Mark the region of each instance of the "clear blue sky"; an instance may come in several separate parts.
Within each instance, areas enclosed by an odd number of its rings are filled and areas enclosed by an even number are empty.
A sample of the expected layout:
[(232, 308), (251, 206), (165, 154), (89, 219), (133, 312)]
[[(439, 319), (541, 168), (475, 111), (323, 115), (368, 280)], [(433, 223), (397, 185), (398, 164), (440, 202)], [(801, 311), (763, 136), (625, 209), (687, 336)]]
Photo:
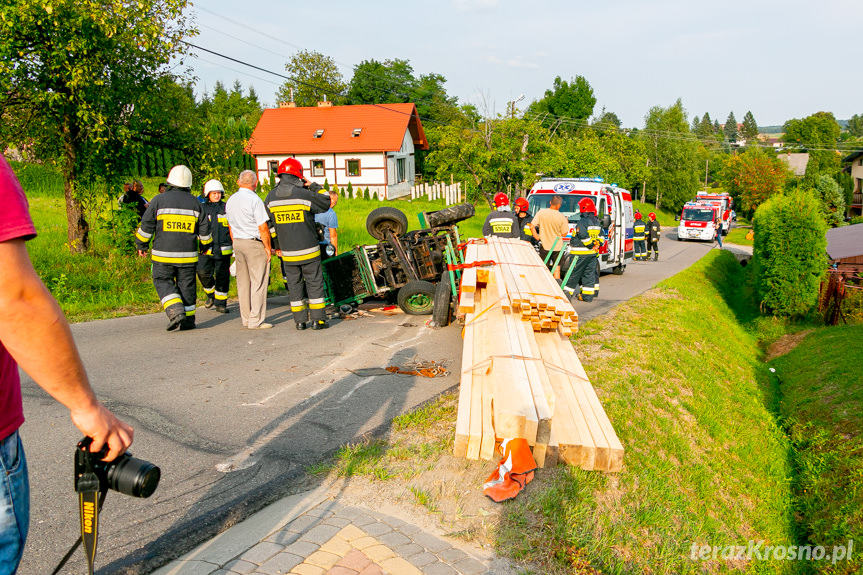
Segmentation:
[[(863, 76), (859, 68), (863, 0), (728, 0), (708, 3), (689, 0), (517, 1), (507, 0), (405, 0), (302, 2), (267, 0), (198, 0), (192, 9), (200, 34), (193, 43), (283, 74), (285, 63), (298, 48), (320, 52), (336, 60), (346, 81), (352, 77), (353, 67), (364, 60), (409, 59), (416, 76), (433, 72), (445, 76), (447, 92), (459, 100), (504, 113), (508, 103), (524, 93), (520, 108), (543, 95), (557, 75), (567, 80), (581, 74), (588, 80), (597, 99), (596, 113), (603, 108), (616, 113), (626, 127), (643, 127), (645, 113), (654, 105), (669, 106), (681, 97), (690, 119), (707, 111), (722, 124), (732, 110), (739, 122), (751, 110), (759, 125), (774, 125), (824, 110), (843, 120), (863, 112)], [(198, 92), (220, 80), (229, 86), (236, 79), (254, 86), (263, 102), (273, 106), (280, 79), (201, 52), (203, 60), (187, 59), (198, 79)]]

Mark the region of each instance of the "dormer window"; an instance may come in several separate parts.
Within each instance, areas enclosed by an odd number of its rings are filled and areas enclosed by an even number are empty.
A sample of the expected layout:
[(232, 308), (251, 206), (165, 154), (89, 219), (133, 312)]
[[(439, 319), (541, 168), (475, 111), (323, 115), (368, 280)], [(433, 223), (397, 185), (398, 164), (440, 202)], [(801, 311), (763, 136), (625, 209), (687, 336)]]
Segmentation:
[(316, 130), (313, 137), (316, 138), (320, 138), (322, 137), (324, 133), (324, 129), (320, 129)]
[(354, 137), (359, 137), (362, 131), (362, 128), (355, 128), (352, 132), (351, 136)]

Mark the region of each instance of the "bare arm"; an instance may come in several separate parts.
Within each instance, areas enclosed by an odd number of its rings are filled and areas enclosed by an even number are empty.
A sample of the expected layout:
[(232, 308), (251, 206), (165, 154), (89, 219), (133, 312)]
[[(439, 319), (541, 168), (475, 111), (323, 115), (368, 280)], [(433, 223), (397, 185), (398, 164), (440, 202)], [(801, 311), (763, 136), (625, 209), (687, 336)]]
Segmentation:
[(329, 228), (330, 236), (330, 241), (333, 246), (335, 253), (338, 253), (338, 235), (337, 228)]
[(106, 460), (112, 460), (124, 452), (133, 441), (133, 429), (115, 416), (98, 401), (90, 385), (67, 322), (62, 311), (33, 268), (23, 240), (17, 239), (0, 243), (0, 269), (6, 270), (4, 281), (0, 282), (0, 340), (15, 360), (45, 391), (70, 410), (72, 421), (82, 433), (93, 438), (92, 451), (99, 451), (106, 442), (111, 447)]
[(261, 239), (264, 245), (265, 249), (270, 256), (272, 255), (270, 231), (269, 228), (269, 222), (262, 223), (258, 227), (260, 233)]

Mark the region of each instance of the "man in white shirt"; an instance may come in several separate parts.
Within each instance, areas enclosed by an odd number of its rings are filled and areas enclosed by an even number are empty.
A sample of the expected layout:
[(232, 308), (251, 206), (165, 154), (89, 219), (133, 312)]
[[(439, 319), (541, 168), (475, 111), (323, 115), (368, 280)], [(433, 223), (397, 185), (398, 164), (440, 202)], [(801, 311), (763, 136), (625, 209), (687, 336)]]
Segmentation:
[(236, 270), (237, 288), (242, 325), (251, 329), (268, 329), (274, 327), (269, 323), (265, 323), (267, 289), (269, 281), (271, 251), (271, 240), (269, 232), (269, 221), (264, 203), (254, 192), (257, 185), (257, 175), (250, 169), (241, 173), (238, 179), (239, 190), (229, 198), (226, 205), (226, 212), (236, 260)]

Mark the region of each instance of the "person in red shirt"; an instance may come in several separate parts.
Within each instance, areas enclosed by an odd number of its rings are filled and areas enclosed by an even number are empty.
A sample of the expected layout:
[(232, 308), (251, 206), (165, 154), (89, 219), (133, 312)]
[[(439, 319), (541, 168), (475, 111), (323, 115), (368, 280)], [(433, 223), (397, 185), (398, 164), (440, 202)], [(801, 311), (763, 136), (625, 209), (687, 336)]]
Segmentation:
[(35, 271), (24, 243), (37, 235), (30, 216), (25, 194), (7, 161), (0, 154), (0, 267), (3, 271), (3, 280), (0, 284), (0, 470), (5, 481), (0, 481), (0, 575), (15, 573), (20, 561), (29, 525), (29, 488), (26, 461), (18, 430), (24, 420), (18, 365), (28, 373), (38, 385), (70, 410), (71, 419), (81, 432), (93, 439), (91, 449), (94, 453), (107, 444), (110, 448), (105, 461), (110, 461), (125, 452), (133, 439), (133, 430), (100, 403), (92, 390), (63, 312)]

